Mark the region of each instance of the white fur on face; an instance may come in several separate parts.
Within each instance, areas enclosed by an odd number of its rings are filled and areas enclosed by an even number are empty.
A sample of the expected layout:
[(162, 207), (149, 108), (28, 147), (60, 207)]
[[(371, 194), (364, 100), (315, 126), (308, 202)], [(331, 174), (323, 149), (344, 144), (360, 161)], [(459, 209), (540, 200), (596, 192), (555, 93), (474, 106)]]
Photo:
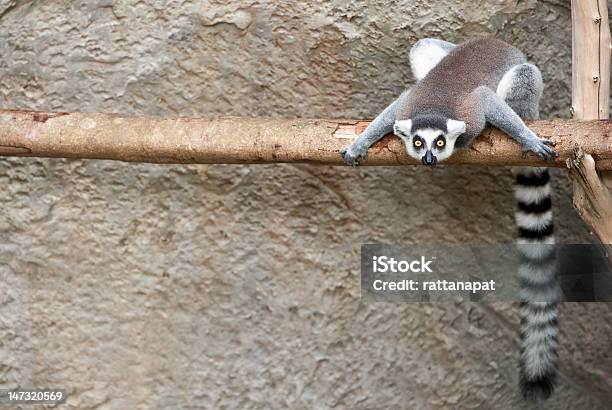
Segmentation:
[[(427, 150), (431, 150), (436, 157), (438, 161), (442, 161), (451, 156), (454, 151), (454, 147), (457, 137), (465, 131), (465, 123), (461, 121), (457, 121), (448, 119), (447, 126), (450, 132), (445, 132), (439, 129), (428, 128), (416, 130), (415, 132), (411, 132), (412, 120), (406, 120), (396, 121), (394, 125), (394, 133), (403, 140), (407, 154), (412, 157), (420, 161), (425, 155)], [(437, 147), (434, 142), (441, 134), (445, 137), (445, 146), (442, 148)], [(419, 149), (415, 148), (413, 143), (416, 136), (420, 137), (424, 141), (424, 145)]]

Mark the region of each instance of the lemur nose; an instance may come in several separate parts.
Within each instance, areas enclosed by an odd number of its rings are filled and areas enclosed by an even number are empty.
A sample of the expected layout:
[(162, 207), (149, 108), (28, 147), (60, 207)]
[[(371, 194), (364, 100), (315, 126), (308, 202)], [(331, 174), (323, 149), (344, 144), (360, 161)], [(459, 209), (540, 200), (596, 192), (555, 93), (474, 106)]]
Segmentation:
[(431, 150), (428, 150), (425, 155), (425, 156), (422, 157), (422, 161), (424, 165), (432, 166), (433, 164), (434, 166), (437, 161), (437, 158), (432, 154)]

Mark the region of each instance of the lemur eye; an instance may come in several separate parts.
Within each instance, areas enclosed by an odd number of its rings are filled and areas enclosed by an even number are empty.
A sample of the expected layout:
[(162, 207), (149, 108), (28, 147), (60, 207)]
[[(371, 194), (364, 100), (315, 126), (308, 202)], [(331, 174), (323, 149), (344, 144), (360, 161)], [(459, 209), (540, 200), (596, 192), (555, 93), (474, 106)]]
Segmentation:
[(421, 140), (419, 139), (415, 139), (413, 143), (413, 145), (417, 148), (423, 147), (422, 146), (423, 144)]
[(436, 143), (436, 146), (439, 148), (441, 148), (445, 146), (445, 141), (442, 139), (438, 139)]

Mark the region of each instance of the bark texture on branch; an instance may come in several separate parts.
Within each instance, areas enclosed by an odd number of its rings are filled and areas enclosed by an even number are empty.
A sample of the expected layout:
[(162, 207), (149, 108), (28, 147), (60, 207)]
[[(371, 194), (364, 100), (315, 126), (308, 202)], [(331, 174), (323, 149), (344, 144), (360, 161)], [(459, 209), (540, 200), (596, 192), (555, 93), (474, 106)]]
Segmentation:
[[(335, 120), (279, 119), (228, 117), (202, 119), (182, 118), (130, 117), (119, 115), (80, 113), (49, 113), (0, 110), (0, 155), (12, 156), (83, 158), (158, 163), (263, 163), (296, 162), (319, 164), (344, 165), (338, 152), (367, 127), (368, 121)], [(544, 162), (531, 154), (521, 160), (519, 145), (497, 129), (487, 129), (472, 147), (457, 154), (445, 163), (496, 166), (509, 165), (565, 167), (565, 161), (573, 155), (573, 147), (577, 144), (594, 158), (596, 168), (600, 170), (612, 170), (612, 121), (586, 121), (549, 120), (529, 122), (529, 126), (541, 137), (553, 139), (557, 144), (556, 149), (560, 155), (554, 162)], [(371, 148), (363, 165), (400, 165), (419, 164), (406, 155), (401, 140), (389, 134)]]

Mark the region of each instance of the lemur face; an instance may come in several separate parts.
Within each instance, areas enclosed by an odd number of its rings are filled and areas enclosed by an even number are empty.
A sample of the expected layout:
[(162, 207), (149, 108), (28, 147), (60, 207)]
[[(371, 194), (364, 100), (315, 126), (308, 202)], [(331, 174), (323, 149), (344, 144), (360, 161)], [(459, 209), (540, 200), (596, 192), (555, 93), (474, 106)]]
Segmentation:
[(403, 140), (407, 154), (412, 157), (421, 161), (425, 165), (433, 166), (439, 161), (443, 161), (453, 154), (457, 138), (465, 132), (465, 122), (449, 119), (447, 122), (447, 130), (427, 128), (412, 130), (412, 120), (404, 120), (396, 121), (394, 125), (394, 133)]

